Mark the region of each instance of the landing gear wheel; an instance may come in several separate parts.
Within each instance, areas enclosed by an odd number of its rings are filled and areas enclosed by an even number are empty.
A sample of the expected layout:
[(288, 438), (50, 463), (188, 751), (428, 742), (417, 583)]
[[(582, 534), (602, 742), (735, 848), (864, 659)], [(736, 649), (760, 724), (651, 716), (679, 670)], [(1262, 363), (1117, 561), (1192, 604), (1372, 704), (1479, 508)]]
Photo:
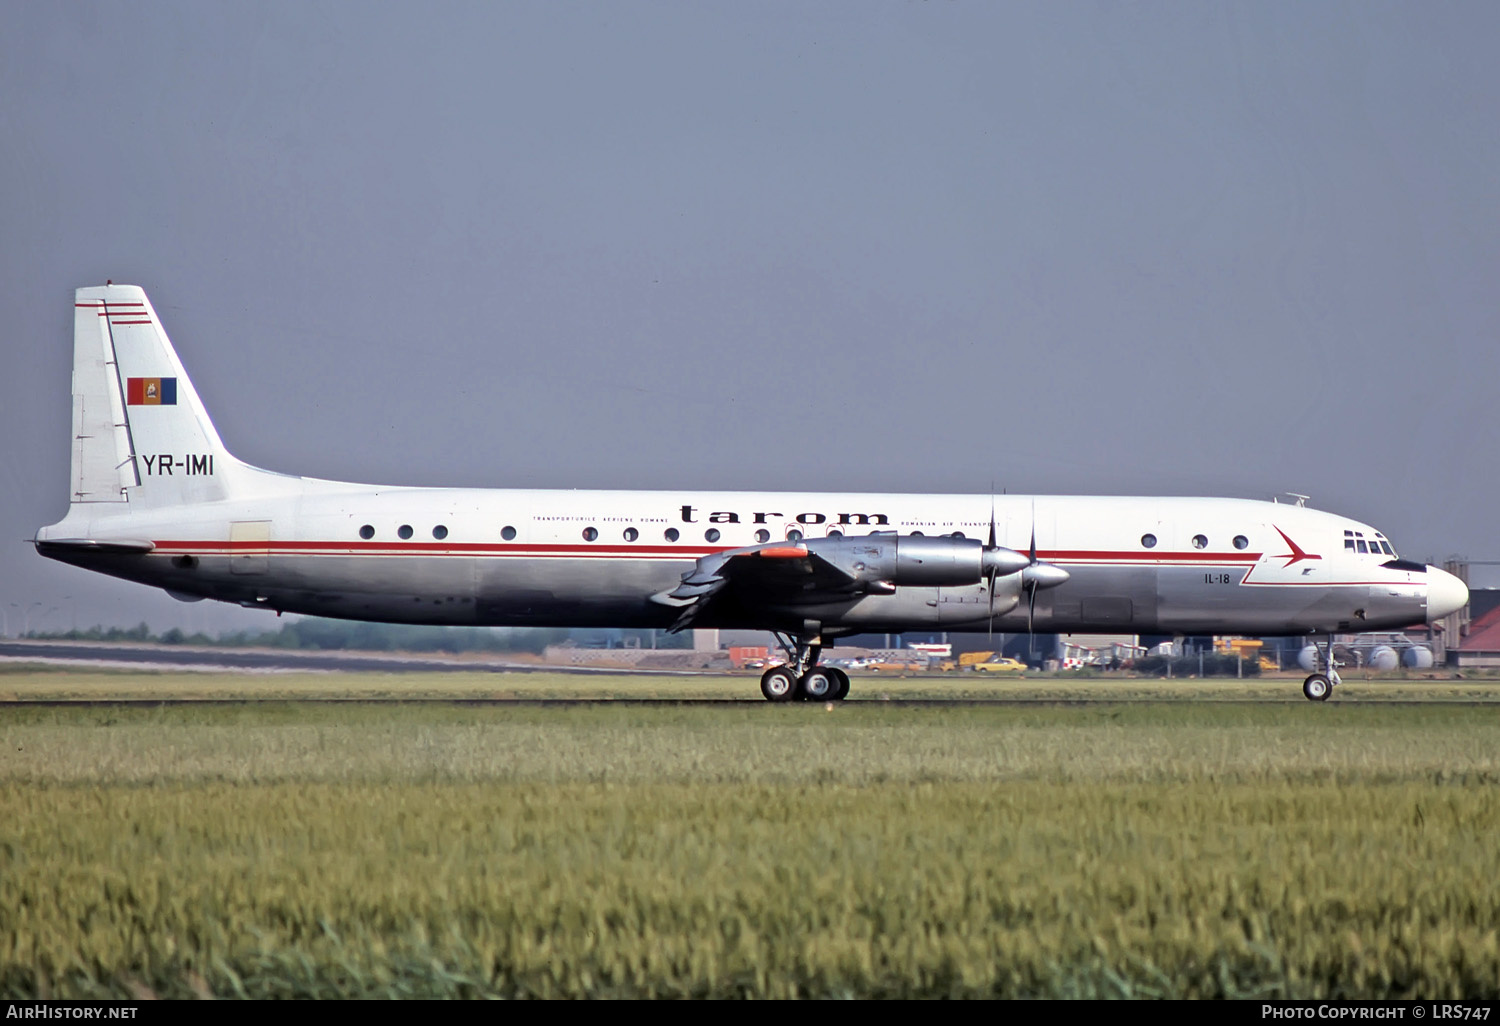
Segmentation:
[(1322, 702), (1326, 701), (1332, 691), (1332, 683), (1326, 675), (1314, 673), (1305, 679), (1302, 689), (1307, 700)]
[(829, 671), (823, 669), (815, 668), (805, 673), (798, 683), (798, 689), (799, 697), (808, 701), (824, 701), (830, 699), (837, 686), (835, 679)]
[(850, 679), (848, 674), (841, 669), (835, 668), (830, 668), (826, 671), (835, 678), (835, 687), (828, 697), (833, 701), (843, 701), (847, 696), (850, 689)]
[(764, 697), (770, 702), (786, 702), (793, 698), (797, 690), (797, 681), (787, 666), (774, 666), (763, 674), (761, 680), (761, 689)]

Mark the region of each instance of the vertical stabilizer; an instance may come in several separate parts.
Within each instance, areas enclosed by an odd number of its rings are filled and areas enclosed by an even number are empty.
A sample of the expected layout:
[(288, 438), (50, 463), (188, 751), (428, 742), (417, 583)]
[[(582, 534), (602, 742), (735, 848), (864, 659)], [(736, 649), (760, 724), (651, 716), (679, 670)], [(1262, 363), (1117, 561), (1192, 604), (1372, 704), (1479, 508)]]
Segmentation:
[(72, 384), (72, 435), (70, 495), (71, 503), (126, 502), (126, 488), (139, 483), (135, 472), (109, 324), (103, 314), (103, 301), (86, 299), (85, 294), (103, 291), (98, 289), (78, 289), (75, 304), (74, 361)]
[(77, 289), (75, 301), (75, 345), (73, 387), (74, 431), (71, 484), (73, 503), (124, 502), (153, 507), (226, 499), (231, 481), (243, 468), (225, 449), (142, 288), (132, 286), (108, 285)]

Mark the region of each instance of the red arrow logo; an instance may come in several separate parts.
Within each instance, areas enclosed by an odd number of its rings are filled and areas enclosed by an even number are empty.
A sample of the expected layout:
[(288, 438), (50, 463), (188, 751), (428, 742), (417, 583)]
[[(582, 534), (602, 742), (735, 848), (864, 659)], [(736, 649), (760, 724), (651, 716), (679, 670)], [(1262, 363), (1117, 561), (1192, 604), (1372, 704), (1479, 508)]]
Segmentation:
[(1321, 560), (1321, 555), (1308, 553), (1299, 546), (1280, 528), (1273, 525), (1289, 547), (1291, 551), (1287, 556), (1287, 561), (1284, 565), (1284, 568), (1292, 565), (1297, 562), (1305, 560)]

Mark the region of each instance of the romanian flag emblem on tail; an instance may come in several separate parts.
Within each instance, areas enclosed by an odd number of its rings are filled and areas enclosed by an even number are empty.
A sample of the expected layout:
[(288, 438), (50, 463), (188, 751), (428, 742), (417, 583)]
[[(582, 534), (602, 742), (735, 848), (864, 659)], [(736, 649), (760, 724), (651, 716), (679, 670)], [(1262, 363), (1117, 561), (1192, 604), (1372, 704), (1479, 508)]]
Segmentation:
[(127, 378), (127, 405), (176, 405), (177, 398), (176, 377), (156, 378), (133, 378)]

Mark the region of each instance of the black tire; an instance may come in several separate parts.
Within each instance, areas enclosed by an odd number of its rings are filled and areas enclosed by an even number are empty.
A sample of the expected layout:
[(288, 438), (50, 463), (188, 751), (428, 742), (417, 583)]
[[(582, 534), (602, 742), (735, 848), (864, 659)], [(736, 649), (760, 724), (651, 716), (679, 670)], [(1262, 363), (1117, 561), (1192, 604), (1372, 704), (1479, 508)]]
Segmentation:
[(764, 697), (770, 702), (786, 702), (792, 700), (798, 691), (797, 682), (789, 668), (782, 664), (768, 669), (761, 677), (761, 689)]
[(827, 671), (835, 678), (836, 687), (829, 697), (833, 701), (843, 701), (849, 693), (851, 684), (849, 675), (840, 668), (831, 668)]
[(828, 669), (814, 668), (803, 675), (798, 682), (798, 694), (801, 699), (809, 701), (828, 701), (837, 687), (837, 679)]
[(1316, 673), (1306, 678), (1302, 689), (1307, 700), (1321, 702), (1327, 700), (1333, 688), (1330, 680), (1326, 675)]

